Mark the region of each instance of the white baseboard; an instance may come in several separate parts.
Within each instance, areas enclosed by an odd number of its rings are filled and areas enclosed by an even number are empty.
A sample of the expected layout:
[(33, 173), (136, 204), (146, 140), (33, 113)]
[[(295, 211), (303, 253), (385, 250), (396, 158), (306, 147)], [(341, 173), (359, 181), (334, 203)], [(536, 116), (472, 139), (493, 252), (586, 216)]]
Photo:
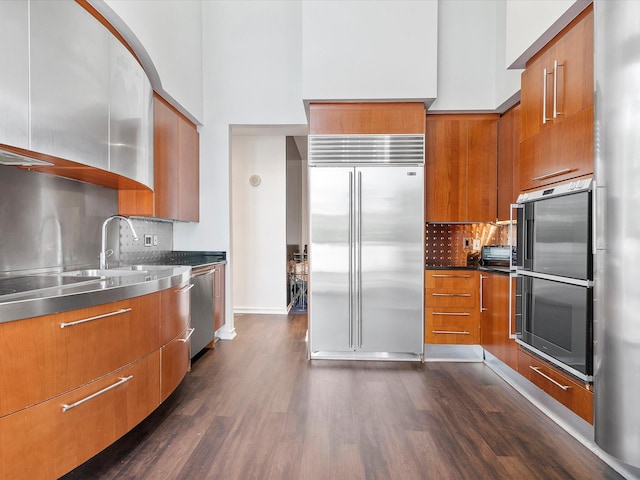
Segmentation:
[(230, 330), (225, 330), (225, 326), (221, 328), (215, 332), (215, 336), (221, 339), (222, 340), (233, 340), (237, 335), (235, 328), (229, 329)]
[(235, 314), (278, 314), (278, 315), (282, 314), (287, 315), (288, 311), (286, 307), (279, 308), (251, 307), (234, 307), (233, 312)]

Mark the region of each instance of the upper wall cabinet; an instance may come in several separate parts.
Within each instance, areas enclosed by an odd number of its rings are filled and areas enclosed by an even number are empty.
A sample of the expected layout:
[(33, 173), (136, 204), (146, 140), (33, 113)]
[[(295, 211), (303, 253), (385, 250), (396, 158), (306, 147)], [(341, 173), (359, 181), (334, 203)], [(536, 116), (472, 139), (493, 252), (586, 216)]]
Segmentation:
[(153, 187), (153, 151), (153, 95), (149, 80), (141, 66), (121, 42), (111, 36), (109, 48), (110, 55), (109, 99), (110, 112), (109, 119), (109, 149), (110, 171), (136, 180), (145, 185)]
[(0, 139), (0, 144), (13, 145), (22, 148), (28, 148), (28, 77), (29, 73), (28, 56), (28, 3), (22, 0), (0, 1), (0, 46), (0, 64), (5, 72), (0, 77)]
[(103, 25), (78, 3), (73, 1), (7, 0), (0, 2), (0, 42), (11, 47), (0, 50), (0, 61), (8, 75), (0, 75), (0, 142), (3, 150), (18, 155), (12, 163), (19, 165), (27, 158), (45, 161), (27, 167), (34, 170), (114, 188), (153, 188), (152, 117), (152, 90), (146, 74), (132, 53)]
[(425, 201), (426, 222), (495, 222), (497, 213), (496, 205), (497, 197), (496, 168), (497, 146), (497, 127), (498, 115), (427, 115), (426, 132)]
[(31, 1), (31, 13), (31, 148), (36, 151), (103, 169), (108, 171), (109, 138), (109, 32), (85, 10), (73, 2)]
[(360, 103), (312, 103), (309, 107), (309, 134), (314, 135), (369, 134), (423, 134), (425, 129), (425, 109), (422, 103), (415, 102), (399, 103), (393, 102), (369, 103), (364, 102)]
[(510, 205), (516, 202), (519, 192), (519, 163), (521, 111), (521, 106), (518, 104), (503, 114), (499, 120), (498, 125), (497, 175), (498, 179), (497, 206), (497, 217), (498, 221), (505, 221), (510, 220), (511, 214), (511, 210)]
[(154, 192), (122, 189), (119, 192), (119, 213), (124, 215), (139, 216), (150, 216), (167, 219), (199, 222), (199, 137), (196, 127), (159, 96), (154, 96)]
[(528, 63), (522, 78), (521, 100), (522, 114), (520, 157), (520, 190), (527, 190), (593, 173), (593, 116), (594, 94), (593, 69), (593, 9), (591, 5), (571, 23)]

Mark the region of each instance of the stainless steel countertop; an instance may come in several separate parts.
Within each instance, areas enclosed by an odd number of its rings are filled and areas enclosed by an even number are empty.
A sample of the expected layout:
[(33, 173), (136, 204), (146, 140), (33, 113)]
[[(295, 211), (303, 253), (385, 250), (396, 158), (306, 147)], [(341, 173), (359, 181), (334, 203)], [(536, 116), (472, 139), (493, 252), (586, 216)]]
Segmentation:
[(191, 266), (166, 266), (166, 268), (157, 267), (151, 271), (134, 274), (130, 271), (124, 272), (122, 276), (109, 276), (96, 281), (61, 287), (30, 291), (3, 301), (0, 296), (0, 323), (95, 306), (153, 293), (175, 286), (181, 285), (190, 280), (191, 274)]

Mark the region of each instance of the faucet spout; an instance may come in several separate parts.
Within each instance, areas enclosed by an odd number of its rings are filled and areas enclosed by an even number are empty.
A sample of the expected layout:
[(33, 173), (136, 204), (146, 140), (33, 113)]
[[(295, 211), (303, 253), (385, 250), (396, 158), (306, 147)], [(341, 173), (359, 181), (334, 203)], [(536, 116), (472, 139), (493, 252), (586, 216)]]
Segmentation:
[(108, 269), (106, 258), (107, 258), (106, 239), (106, 232), (108, 223), (112, 220), (115, 219), (123, 220), (128, 224), (133, 236), (134, 241), (138, 241), (138, 237), (136, 233), (132, 223), (129, 218), (121, 215), (112, 215), (105, 220), (102, 225), (101, 238), (101, 250), (99, 256), (99, 269)]

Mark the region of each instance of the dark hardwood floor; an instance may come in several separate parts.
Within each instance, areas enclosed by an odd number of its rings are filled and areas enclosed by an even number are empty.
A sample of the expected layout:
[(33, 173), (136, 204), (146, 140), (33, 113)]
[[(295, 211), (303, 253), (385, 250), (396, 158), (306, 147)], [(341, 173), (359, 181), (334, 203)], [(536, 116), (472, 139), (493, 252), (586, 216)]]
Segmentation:
[(529, 403), (482, 363), (406, 363), (319, 361), (307, 362), (305, 354), (306, 315), (237, 315), (236, 319), (237, 339), (222, 342), (195, 361), (191, 371), (173, 395), (148, 418), (117, 443), (64, 477), (65, 480), (94, 479), (350, 479), (610, 479), (623, 478)]

